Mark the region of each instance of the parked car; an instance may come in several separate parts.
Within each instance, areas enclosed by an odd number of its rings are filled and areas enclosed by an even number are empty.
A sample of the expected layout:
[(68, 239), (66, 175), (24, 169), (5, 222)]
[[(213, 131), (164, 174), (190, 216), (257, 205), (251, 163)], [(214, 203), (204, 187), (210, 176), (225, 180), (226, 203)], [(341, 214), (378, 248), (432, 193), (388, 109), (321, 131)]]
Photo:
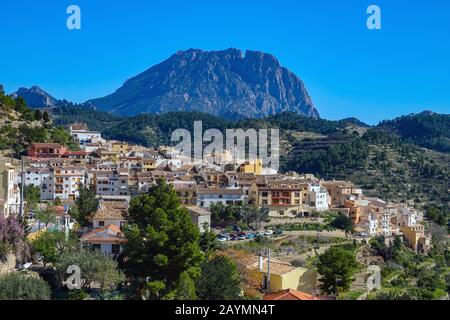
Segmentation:
[(241, 235), (243, 234), (237, 236), (237, 240), (246, 240), (246, 235)]
[(255, 234), (251, 233), (250, 233), (246, 235), (246, 238), (251, 240), (255, 238), (256, 237)]
[(229, 241), (231, 239), (230, 235), (226, 233), (223, 233), (219, 235), (218, 234), (218, 238), (223, 238), (226, 240), (224, 241)]
[(283, 235), (283, 231), (279, 229), (275, 231), (275, 235), (278, 236), (282, 236)]
[(273, 235), (274, 232), (272, 232), (274, 231), (269, 229), (265, 231), (264, 235), (269, 236)]
[(217, 240), (220, 242), (224, 242), (228, 241), (227, 238), (222, 237), (218, 236)]

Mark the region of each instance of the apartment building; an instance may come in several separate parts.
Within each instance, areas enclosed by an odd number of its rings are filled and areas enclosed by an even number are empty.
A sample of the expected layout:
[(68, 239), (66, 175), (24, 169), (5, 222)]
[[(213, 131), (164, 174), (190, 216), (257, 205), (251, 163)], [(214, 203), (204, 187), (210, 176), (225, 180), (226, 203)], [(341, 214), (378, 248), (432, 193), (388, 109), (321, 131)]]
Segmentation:
[(245, 199), (243, 191), (239, 189), (228, 189), (206, 188), (197, 188), (197, 206), (204, 208), (210, 208), (213, 203), (216, 204), (221, 203), (224, 205), (240, 205), (244, 204)]
[(253, 204), (268, 208), (270, 216), (279, 217), (295, 217), (300, 215), (305, 216), (316, 211), (323, 211), (328, 210), (328, 193), (326, 189), (319, 185), (308, 181), (288, 179), (274, 180), (266, 182), (254, 182), (250, 188), (249, 201)]
[(362, 189), (355, 186), (350, 182), (344, 181), (322, 181), (321, 184), (328, 192), (330, 196), (330, 203), (331, 207), (340, 207), (345, 206), (346, 199), (351, 195), (355, 196), (358, 200), (362, 195)]
[(48, 191), (45, 195), (50, 194), (52, 200), (58, 198), (62, 200), (74, 200), (79, 194), (79, 190), (80, 186), (85, 184), (86, 180), (85, 173), (85, 169), (82, 167), (64, 167), (60, 168), (52, 168), (52, 174), (47, 182), (44, 179), (45, 187), (43, 183), (42, 188)]

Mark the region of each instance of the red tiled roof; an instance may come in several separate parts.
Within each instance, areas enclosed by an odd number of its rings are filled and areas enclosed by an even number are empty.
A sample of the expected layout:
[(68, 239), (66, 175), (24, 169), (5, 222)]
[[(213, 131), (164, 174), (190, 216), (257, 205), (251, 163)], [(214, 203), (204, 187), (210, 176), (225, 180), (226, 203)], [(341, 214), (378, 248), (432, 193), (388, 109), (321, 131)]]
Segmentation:
[(288, 290), (281, 291), (273, 294), (265, 295), (263, 299), (264, 300), (273, 300), (271, 301), (280, 300), (318, 300), (320, 299), (316, 297), (309, 294), (291, 289), (286, 289)]
[(116, 244), (125, 243), (126, 239), (124, 238), (120, 228), (115, 225), (107, 225), (109, 226), (99, 228), (92, 231), (86, 234), (81, 237), (81, 242), (90, 243), (112, 243)]

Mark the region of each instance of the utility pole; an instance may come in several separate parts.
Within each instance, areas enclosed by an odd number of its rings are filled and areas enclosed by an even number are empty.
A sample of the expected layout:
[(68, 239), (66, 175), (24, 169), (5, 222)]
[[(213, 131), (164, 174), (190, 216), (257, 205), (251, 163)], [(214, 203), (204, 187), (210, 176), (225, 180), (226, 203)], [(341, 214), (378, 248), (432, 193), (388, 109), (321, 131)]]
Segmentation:
[(23, 218), (24, 214), (24, 185), (25, 181), (24, 176), (24, 167), (23, 154), (21, 157), (21, 181), (20, 200), (20, 218)]
[(270, 275), (270, 258), (271, 260), (270, 252), (270, 248), (268, 248), (268, 256), (267, 273), (267, 280), (266, 289), (269, 294), (270, 292), (270, 280), (271, 282)]

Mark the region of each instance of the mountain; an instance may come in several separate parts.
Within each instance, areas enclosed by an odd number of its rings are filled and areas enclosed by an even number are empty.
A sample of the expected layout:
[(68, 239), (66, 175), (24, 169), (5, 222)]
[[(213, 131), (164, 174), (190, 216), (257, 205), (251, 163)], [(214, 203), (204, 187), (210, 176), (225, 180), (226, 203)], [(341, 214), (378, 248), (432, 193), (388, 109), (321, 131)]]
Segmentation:
[(381, 122), (377, 127), (377, 129), (396, 134), (406, 141), (413, 143), (432, 150), (443, 152), (450, 153), (450, 114), (438, 114), (428, 110), (417, 114), (412, 114), (400, 117), (393, 120), (385, 121)]
[(106, 111), (121, 115), (128, 116), (143, 113), (164, 113), (174, 111), (199, 111), (230, 119), (253, 118), (261, 118), (287, 111), (315, 118), (319, 118), (319, 113), (315, 108), (302, 80), (286, 68), (281, 66), (278, 60), (272, 55), (266, 53), (254, 51), (247, 51), (244, 56), (243, 51), (236, 49), (229, 49), (221, 51), (204, 51), (196, 49), (190, 49), (175, 54), (163, 62), (128, 80), (115, 92), (105, 97), (88, 101), (99, 110)]
[(30, 108), (46, 108), (55, 106), (59, 100), (56, 99), (48, 93), (44, 91), (44, 90), (37, 86), (34, 86), (28, 89), (23, 87), (19, 88), (16, 92), (12, 94), (12, 98), (22, 97)]
[(368, 128), (371, 126), (354, 117), (349, 117), (351, 118), (346, 118), (339, 121), (340, 123), (348, 125), (353, 125), (358, 126), (364, 128)]

